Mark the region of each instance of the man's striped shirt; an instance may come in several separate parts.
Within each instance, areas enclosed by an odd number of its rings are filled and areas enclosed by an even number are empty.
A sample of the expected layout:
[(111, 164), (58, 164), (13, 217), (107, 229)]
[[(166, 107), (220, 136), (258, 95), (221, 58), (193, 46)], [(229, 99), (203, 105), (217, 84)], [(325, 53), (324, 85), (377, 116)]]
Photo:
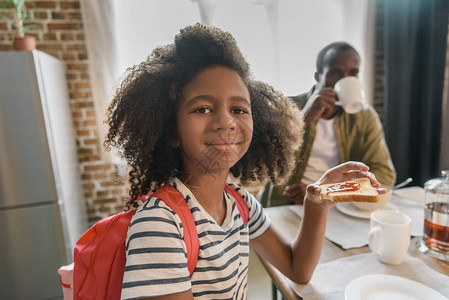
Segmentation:
[(150, 199), (139, 207), (132, 219), (127, 238), (127, 259), (123, 283), (122, 299), (132, 299), (178, 293), (191, 289), (195, 299), (246, 299), (249, 250), (249, 240), (258, 237), (268, 229), (270, 222), (258, 201), (250, 194), (236, 184), (229, 184), (241, 195), (248, 205), (249, 209), (249, 219), (247, 224), (243, 223), (234, 200), (230, 194), (225, 193), (227, 209), (225, 220), (221, 226), (205, 211), (187, 187), (175, 177), (171, 183), (184, 196), (192, 213), (197, 229), (200, 247), (197, 265), (191, 279), (187, 267), (186, 247), (183, 238), (183, 230), (181, 221), (175, 212), (168, 207), (162, 200), (155, 198)]

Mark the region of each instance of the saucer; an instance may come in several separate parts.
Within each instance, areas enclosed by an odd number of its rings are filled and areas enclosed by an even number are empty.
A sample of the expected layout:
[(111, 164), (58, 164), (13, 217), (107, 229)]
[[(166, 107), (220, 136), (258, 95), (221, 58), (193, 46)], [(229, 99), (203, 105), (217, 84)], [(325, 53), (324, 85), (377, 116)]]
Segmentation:
[[(347, 215), (359, 218), (366, 219), (370, 219), (370, 216), (373, 211), (367, 211), (361, 210), (353, 206), (352, 203), (348, 202), (343, 202), (345, 203), (340, 203), (336, 205), (336, 208), (341, 212)], [(389, 202), (385, 206), (380, 209), (384, 210), (393, 210), (398, 211), (397, 207)]]

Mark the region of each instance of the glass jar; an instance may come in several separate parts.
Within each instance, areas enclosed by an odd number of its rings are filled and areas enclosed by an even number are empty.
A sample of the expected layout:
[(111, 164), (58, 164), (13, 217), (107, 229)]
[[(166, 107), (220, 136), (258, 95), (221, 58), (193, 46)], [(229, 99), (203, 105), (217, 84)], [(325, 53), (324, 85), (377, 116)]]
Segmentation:
[(424, 227), (423, 236), (422, 240), (418, 244), (418, 249), (422, 252), (444, 261), (449, 261), (449, 170), (443, 170), (441, 173), (441, 178), (432, 179), (426, 182), (424, 187), (425, 189)]

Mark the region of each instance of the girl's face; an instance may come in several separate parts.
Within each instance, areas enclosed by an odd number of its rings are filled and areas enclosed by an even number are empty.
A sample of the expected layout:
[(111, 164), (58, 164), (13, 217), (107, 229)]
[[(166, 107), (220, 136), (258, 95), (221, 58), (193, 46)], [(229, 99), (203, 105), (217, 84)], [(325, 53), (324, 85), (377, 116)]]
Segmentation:
[(200, 175), (212, 175), (222, 171), (228, 173), (230, 168), (239, 161), (248, 149), (252, 138), (253, 124), (249, 92), (241, 77), (233, 70), (223, 66), (212, 66), (198, 73), (183, 89), (177, 114), (178, 135), (175, 144), (180, 147), (183, 163), (183, 172)]

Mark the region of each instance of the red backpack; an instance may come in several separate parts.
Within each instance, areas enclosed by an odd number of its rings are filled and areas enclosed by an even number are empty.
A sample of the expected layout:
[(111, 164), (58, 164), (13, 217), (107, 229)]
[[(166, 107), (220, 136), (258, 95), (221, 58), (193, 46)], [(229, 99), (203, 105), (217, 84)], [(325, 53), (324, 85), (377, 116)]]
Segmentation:
[[(125, 244), (130, 221), (136, 209), (125, 212), (122, 212), (103, 219), (99, 221), (83, 234), (76, 244), (74, 254), (74, 264), (63, 267), (59, 270), (64, 293), (64, 299), (120, 299), (126, 260)], [(144, 200), (154, 197), (161, 199), (173, 210), (177, 213), (182, 222), (184, 230), (184, 240), (187, 249), (188, 269), (191, 277), (197, 263), (199, 251), (199, 241), (194, 220), (186, 201), (177, 189), (168, 184), (149, 196), (146, 196)], [(225, 185), (225, 191), (234, 198), (243, 222), (248, 223), (249, 211), (247, 204), (238, 192), (228, 185)], [(69, 284), (72, 275), (73, 285)], [(67, 279), (63, 282), (64, 274)]]

